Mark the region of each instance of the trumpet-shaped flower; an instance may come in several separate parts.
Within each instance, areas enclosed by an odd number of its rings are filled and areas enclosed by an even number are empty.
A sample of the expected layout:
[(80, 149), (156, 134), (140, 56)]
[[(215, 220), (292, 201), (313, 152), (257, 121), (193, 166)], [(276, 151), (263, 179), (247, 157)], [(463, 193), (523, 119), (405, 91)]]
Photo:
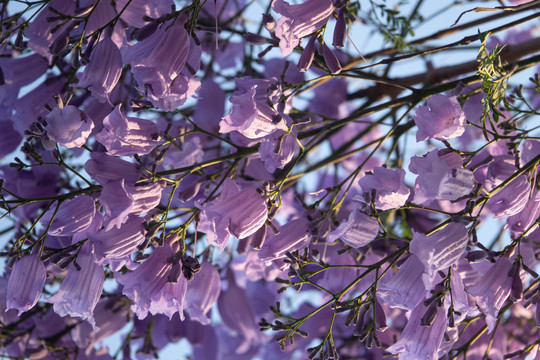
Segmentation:
[(43, 262), (35, 255), (30, 255), (22, 258), (15, 263), (8, 282), (7, 288), (6, 311), (9, 309), (17, 309), (19, 312), (19, 316), (24, 312), (32, 308), (37, 302), (42, 292), (46, 277), (46, 271)]
[(93, 311), (99, 300), (102, 292), (105, 278), (103, 268), (94, 262), (93, 256), (89, 254), (79, 254), (76, 260), (80, 268), (76, 268), (72, 263), (69, 267), (67, 274), (57, 293), (48, 299), (49, 302), (54, 304), (54, 310), (58, 315), (63, 316), (69, 315), (73, 317), (77, 317), (88, 321), (91, 325), (95, 325), (95, 321), (93, 315)]
[(308, 0), (300, 4), (292, 5), (283, 0), (275, 0), (272, 5), (274, 11), (283, 15), (278, 21), (275, 33), (280, 40), (280, 48), (283, 56), (288, 56), (300, 42), (300, 39), (311, 34), (323, 26), (329, 19), (334, 9), (333, 4), (331, 0)]
[(206, 233), (208, 243), (215, 246), (219, 246), (222, 252), (232, 234), (240, 240), (253, 234), (263, 226), (268, 216), (268, 210), (265, 197), (257, 192), (256, 188), (246, 188), (242, 189), (232, 180), (226, 180), (223, 186), (223, 190), (219, 198), (210, 202), (201, 205), (200, 221), (198, 225), (198, 230), (202, 232)]
[(426, 105), (418, 108), (414, 116), (414, 120), (418, 128), (416, 137), (418, 141), (426, 140), (432, 138), (439, 140), (448, 140), (459, 136), (463, 134), (465, 130), (465, 115), (460, 105), (455, 97), (450, 97), (440, 94), (435, 94), (426, 100)]

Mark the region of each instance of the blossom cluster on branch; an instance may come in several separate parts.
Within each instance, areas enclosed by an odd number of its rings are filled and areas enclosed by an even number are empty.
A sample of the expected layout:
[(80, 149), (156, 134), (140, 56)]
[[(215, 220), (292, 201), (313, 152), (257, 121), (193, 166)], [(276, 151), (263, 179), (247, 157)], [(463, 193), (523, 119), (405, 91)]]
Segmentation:
[[(330, 0), (270, 0), (264, 14), (253, 14), (254, 3), (243, 0), (186, 1), (160, 0), (14, 0), (1, 3), (0, 74), (0, 235), (5, 266), (0, 276), (0, 357), (42, 359), (119, 359), (164, 357), (162, 349), (183, 339), (194, 359), (467, 359), (540, 358), (540, 278), (537, 272), (540, 253), (540, 131), (536, 122), (540, 117), (540, 28), (533, 21), (539, 17), (540, 1), (485, 1), (487, 7), (475, 8), (475, 20), (416, 39), (414, 29), (424, 23), (422, 0), (410, 9), (401, 2)], [(360, 54), (358, 28), (378, 34), (384, 46), (375, 52)], [(421, 59), (429, 70), (397, 78), (392, 67)], [(438, 67), (434, 55), (449, 55), (453, 50), (473, 54), (467, 61)], [(458, 31), (466, 37), (442, 46), (433, 42)], [(115, 347), (102, 342), (113, 335), (121, 339)]]

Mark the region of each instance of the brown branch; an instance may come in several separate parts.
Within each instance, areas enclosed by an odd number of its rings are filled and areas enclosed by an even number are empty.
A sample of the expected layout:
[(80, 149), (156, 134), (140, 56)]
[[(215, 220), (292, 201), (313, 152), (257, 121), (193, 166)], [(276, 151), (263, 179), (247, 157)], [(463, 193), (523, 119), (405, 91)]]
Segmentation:
[[(409, 42), (408, 44), (412, 46), (419, 45), (432, 40), (437, 40), (458, 33), (463, 30), (477, 26), (486, 23), (498, 20), (506, 17), (515, 15), (521, 12), (532, 10), (540, 7), (539, 4), (533, 8), (525, 8), (517, 11), (509, 12), (503, 12), (476, 20), (471, 21), (462, 25), (442, 30), (427, 36)], [(384, 56), (391, 55), (399, 52), (399, 50), (395, 48), (387, 48), (379, 50), (367, 54), (362, 57), (352, 61), (344, 67), (345, 70), (353, 68), (366, 61), (363, 59), (369, 59)]]
[[(475, 72), (478, 68), (478, 62), (474, 60), (459, 64), (443, 67), (409, 76), (405, 77), (389, 79), (385, 84), (379, 83), (366, 89), (362, 89), (349, 95), (349, 99), (361, 98), (366, 97), (369, 99), (376, 100), (385, 96), (396, 97), (402, 92), (404, 87), (410, 87), (417, 84), (437, 83), (470, 73)], [(540, 37), (512, 45), (506, 45), (501, 54), (501, 60), (505, 63), (512, 63), (527, 55), (530, 55), (540, 51)], [(396, 87), (390, 84), (396, 82)], [(538, 12), (535, 16), (540, 16)]]

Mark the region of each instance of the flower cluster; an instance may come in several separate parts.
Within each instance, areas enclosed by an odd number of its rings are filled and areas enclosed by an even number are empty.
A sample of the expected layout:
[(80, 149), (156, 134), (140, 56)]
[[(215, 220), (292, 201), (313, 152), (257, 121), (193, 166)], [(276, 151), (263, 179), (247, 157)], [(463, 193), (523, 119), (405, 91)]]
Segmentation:
[[(435, 46), (430, 35), (410, 42), (407, 36), (422, 23), (419, 1), (413, 15), (401, 16), (400, 11), (374, 1), (368, 9), (344, 0), (271, 0), (259, 19), (246, 9), (256, 4), (244, 1), (182, 2), (167, 0), (30, 0), (13, 7), (3, 2), (0, 42), (0, 248), (0, 357), (40, 359), (140, 359), (166, 357), (172, 343), (191, 344), (181, 355), (201, 359), (401, 359), (530, 358), (539, 357), (540, 297), (538, 257), (540, 245), (540, 140), (537, 122), (540, 106), (538, 72), (526, 84), (514, 85), (513, 76), (540, 62), (537, 55), (520, 60), (540, 47), (534, 30), (522, 28), (494, 37), (474, 32), (465, 39), (480, 42), (478, 57), (449, 67), (438, 65), (436, 57), (457, 45)], [(360, 55), (355, 33), (372, 27), (383, 34), (388, 47)], [(427, 53), (434, 53), (427, 72), (396, 75), (392, 63), (408, 65)], [(530, 11), (526, 1), (514, 1), (513, 12)], [(458, 27), (465, 32), (474, 22)], [(440, 28), (437, 39), (449, 33)]]

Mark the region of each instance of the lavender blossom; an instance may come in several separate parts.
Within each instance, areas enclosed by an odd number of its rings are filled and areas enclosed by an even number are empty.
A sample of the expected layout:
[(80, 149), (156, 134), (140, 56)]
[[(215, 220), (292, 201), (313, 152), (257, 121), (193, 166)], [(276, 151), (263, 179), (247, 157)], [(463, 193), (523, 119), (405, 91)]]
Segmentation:
[(67, 148), (75, 148), (80, 147), (85, 144), (94, 126), (92, 119), (87, 115), (74, 106), (68, 105), (62, 108), (56, 107), (45, 117), (47, 137), (51, 140)]
[(410, 252), (416, 255), (423, 264), (425, 269), (422, 277), (426, 290), (431, 290), (435, 281), (437, 271), (442, 271), (446, 270), (451, 266), (457, 263), (458, 259), (463, 255), (468, 242), (468, 231), (462, 223), (451, 223), (442, 229), (427, 236), (420, 233), (413, 232), (413, 238), (410, 243)]
[(6, 311), (9, 309), (15, 309), (19, 311), (19, 316), (24, 312), (30, 310), (38, 301), (44, 286), (46, 278), (46, 271), (43, 262), (35, 255), (29, 255), (23, 257), (14, 264), (7, 286)]
[(247, 188), (241, 189), (233, 180), (227, 179), (224, 183), (222, 192), (219, 198), (210, 202), (201, 205), (200, 221), (198, 225), (198, 230), (202, 232), (206, 233), (208, 243), (215, 246), (219, 246), (221, 252), (223, 251), (231, 235), (241, 239), (253, 234), (264, 224), (268, 216), (268, 211), (265, 197), (259, 194), (255, 188)]
[(229, 115), (225, 116), (220, 123), (220, 132), (225, 133), (236, 131), (250, 139), (258, 139), (268, 135), (278, 130), (287, 131), (287, 118), (283, 112), (279, 112), (268, 104), (270, 103), (276, 105), (282, 95), (282, 90), (275, 79), (257, 79), (243, 78), (245, 79), (235, 79), (238, 90), (230, 97), (230, 101), (233, 105), (232, 109)]
[(259, 150), (261, 157), (261, 159), (264, 163), (266, 169), (271, 173), (275, 172), (278, 169), (283, 169), (292, 159), (296, 151), (299, 147), (295, 134), (289, 133), (284, 133), (281, 129), (263, 138)]
[(100, 133), (96, 135), (96, 139), (106, 147), (109, 155), (127, 156), (146, 154), (153, 150), (159, 144), (160, 138), (159, 129), (153, 121), (149, 120), (125, 116), (121, 111), (121, 107), (119, 104), (103, 121), (104, 128)]
[(234, 276), (230, 270), (227, 275), (228, 288), (219, 295), (218, 302), (218, 309), (225, 325), (232, 330), (241, 336), (243, 341), (237, 348), (235, 354), (242, 354), (248, 351), (251, 345), (260, 341), (261, 336), (257, 325), (255, 321), (255, 315), (247, 297), (245, 290), (241, 288), (237, 285)]
[(443, 151), (433, 150), (422, 157), (412, 157), (409, 169), (412, 172), (419, 175), (416, 180), (415, 187), (414, 202), (421, 204), (427, 204), (434, 200), (456, 200), (470, 193), (473, 189), (475, 183), (473, 174), (470, 170), (463, 168), (461, 158), (458, 154), (452, 153), (446, 153)]
[[(439, 359), (438, 353), (447, 327), (446, 312), (444, 306), (437, 306), (435, 302), (431, 307), (420, 304), (414, 309), (398, 341), (387, 349), (388, 353), (399, 354), (400, 359), (409, 360), (419, 359), (434, 360)], [(428, 311), (432, 311), (430, 325), (422, 324)]]
[(147, 184), (143, 184), (136, 186), (126, 184), (124, 178), (120, 181), (110, 182), (104, 185), (104, 187), (99, 198), (105, 210), (107, 226), (108, 231), (114, 226), (119, 227), (127, 221), (130, 216), (136, 216), (144, 214), (155, 208), (160, 203), (162, 194), (165, 184), (162, 182), (155, 182)]
[[(41, 222), (44, 226), (48, 226), (49, 222), (52, 221), (47, 234), (58, 236), (70, 236), (83, 231), (90, 227), (96, 212), (94, 201), (89, 195), (82, 195), (75, 198), (62, 202), (59, 206), (55, 214), (55, 207), (52, 208), (42, 217)], [(54, 214), (54, 220), (52, 218)]]
[(263, 260), (268, 264), (277, 261), (279, 266), (279, 260), (282, 260), (286, 256), (285, 253), (301, 249), (307, 246), (311, 239), (311, 233), (310, 222), (303, 218), (299, 218), (290, 221), (279, 228), (279, 234), (268, 234), (264, 244), (260, 251), (258, 252), (259, 258)]
[(77, 269), (72, 263), (69, 267), (68, 271), (57, 293), (46, 300), (54, 305), (54, 310), (58, 315), (63, 316), (69, 315), (89, 322), (93, 327), (95, 323), (93, 311), (101, 296), (105, 278), (103, 268), (99, 265), (95, 263), (92, 255), (80, 253), (76, 260), (81, 269)]
[(140, 243), (144, 242), (144, 236), (145, 232), (142, 223), (144, 219), (136, 217), (131, 217), (119, 228), (113, 228), (108, 230), (104, 230), (88, 235), (88, 239), (94, 244), (94, 255), (98, 264), (102, 265), (116, 261), (121, 262), (115, 268), (121, 267), (125, 262), (130, 260), (132, 254)]
[(308, 0), (300, 4), (295, 5), (291, 5), (283, 0), (275, 0), (272, 5), (274, 11), (283, 15), (278, 21), (275, 34), (280, 40), (280, 47), (283, 57), (288, 56), (300, 42), (300, 39), (311, 34), (323, 26), (328, 20), (334, 9), (332, 2), (329, 0)]
[(172, 23), (168, 22), (162, 25), (150, 36), (138, 43), (125, 49), (123, 53), (123, 59), (125, 63), (130, 63), (132, 67), (132, 72), (141, 90), (145, 92), (152, 104), (166, 111), (171, 111), (182, 105), (186, 100), (197, 92), (201, 83), (192, 77), (199, 67), (201, 50), (189, 36), (184, 26), (184, 20), (180, 19)]
[(90, 158), (85, 164), (84, 168), (90, 177), (102, 185), (104, 185), (111, 182), (124, 180), (124, 184), (130, 185), (134, 185), (140, 177), (139, 172), (135, 164), (129, 162), (100, 152), (95, 151), (91, 153)]
[(164, 246), (156, 248), (148, 258), (132, 272), (116, 275), (116, 279), (123, 287), (122, 293), (133, 301), (131, 308), (137, 315), (138, 319), (145, 319), (149, 312), (154, 315), (159, 314), (167, 315), (170, 319), (174, 314), (178, 312), (181, 319), (184, 319), (183, 309), (184, 307), (184, 298), (187, 286), (187, 282), (184, 276), (180, 275), (175, 282), (171, 281), (169, 276), (175, 268), (181, 267), (179, 260), (175, 255), (178, 248), (178, 244), (174, 242), (174, 238), (168, 240)]
[(328, 238), (328, 242), (333, 243), (339, 238), (348, 245), (354, 248), (362, 247), (366, 245), (377, 237), (379, 230), (379, 222), (375, 219), (361, 212), (360, 208), (356, 207), (350, 214), (348, 220), (340, 224), (338, 228), (329, 233)]
[(371, 194), (375, 193), (375, 198), (370, 200), (375, 202), (375, 207), (383, 211), (398, 208), (404, 205), (409, 196), (410, 190), (404, 183), (405, 171), (402, 169), (391, 170), (384, 167), (375, 167), (373, 173), (369, 173), (358, 181), (359, 185), (362, 187), (362, 190), (367, 197), (371, 199)]
[(85, 68), (82, 74), (78, 74), (79, 82), (76, 86), (83, 88), (88, 88), (94, 96), (102, 102), (110, 102), (109, 95), (116, 85), (122, 72), (122, 58), (119, 49), (111, 39), (106, 38), (95, 46), (90, 56), (90, 62)]
[(395, 274), (388, 274), (383, 277), (379, 283), (378, 290), (378, 296), (391, 307), (396, 307), (408, 310), (412, 310), (416, 308), (419, 303), (423, 300), (427, 292), (422, 281), (422, 277), (425, 270), (423, 263), (417, 256), (413, 254), (406, 259)]
[(472, 296), (477, 305), (486, 316), (486, 321), (488, 326), (489, 332), (492, 332), (495, 328), (499, 311), (510, 294), (512, 282), (512, 277), (508, 275), (512, 267), (512, 263), (507, 256), (501, 256), (491, 268), (482, 276), (478, 278), (475, 284), (466, 288), (467, 293)]
[(219, 297), (220, 291), (220, 277), (216, 268), (208, 263), (203, 263), (195, 281), (191, 282), (187, 290), (185, 299), (186, 303), (186, 308), (191, 319), (196, 321), (204, 325), (209, 325), (211, 321), (207, 314)]
[(459, 136), (463, 134), (465, 130), (465, 115), (455, 97), (450, 97), (440, 94), (435, 94), (426, 100), (426, 106), (420, 106), (415, 113), (414, 120), (418, 128), (416, 138), (418, 142), (432, 138), (439, 140), (448, 140)]

